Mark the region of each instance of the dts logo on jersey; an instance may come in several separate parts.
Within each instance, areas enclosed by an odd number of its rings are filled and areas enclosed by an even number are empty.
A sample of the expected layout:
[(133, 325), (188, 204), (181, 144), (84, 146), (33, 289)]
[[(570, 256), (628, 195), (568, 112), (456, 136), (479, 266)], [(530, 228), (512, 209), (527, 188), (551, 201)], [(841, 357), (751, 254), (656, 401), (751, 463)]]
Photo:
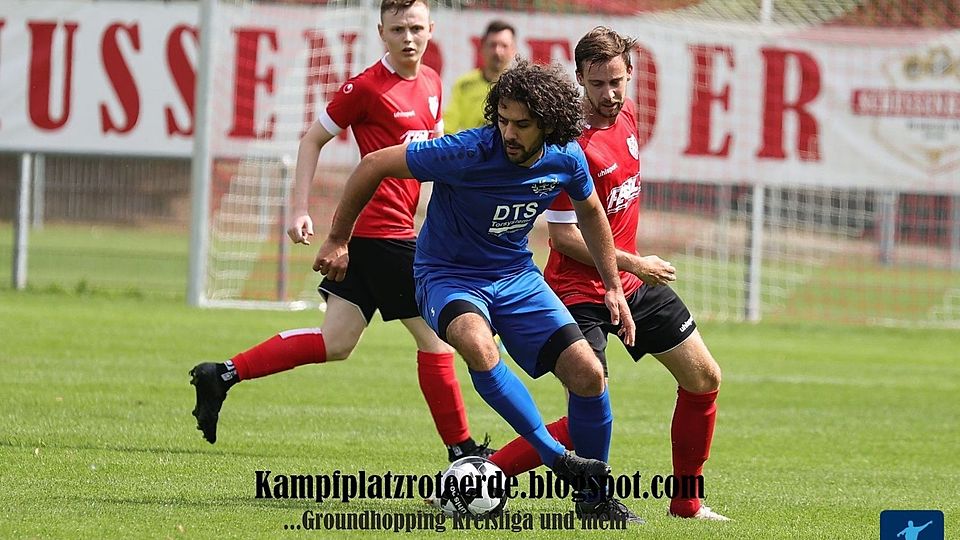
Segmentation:
[(539, 213), (539, 205), (535, 202), (507, 205), (497, 205), (487, 233), (497, 236), (511, 232), (525, 229)]

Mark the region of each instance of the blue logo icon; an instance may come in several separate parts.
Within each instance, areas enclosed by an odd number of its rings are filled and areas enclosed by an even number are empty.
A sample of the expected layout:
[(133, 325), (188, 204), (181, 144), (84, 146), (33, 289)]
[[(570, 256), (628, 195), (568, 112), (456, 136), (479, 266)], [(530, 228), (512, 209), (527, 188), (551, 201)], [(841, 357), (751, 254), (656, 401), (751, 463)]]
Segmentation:
[(944, 540), (944, 516), (942, 511), (936, 510), (885, 510), (880, 513), (880, 540)]

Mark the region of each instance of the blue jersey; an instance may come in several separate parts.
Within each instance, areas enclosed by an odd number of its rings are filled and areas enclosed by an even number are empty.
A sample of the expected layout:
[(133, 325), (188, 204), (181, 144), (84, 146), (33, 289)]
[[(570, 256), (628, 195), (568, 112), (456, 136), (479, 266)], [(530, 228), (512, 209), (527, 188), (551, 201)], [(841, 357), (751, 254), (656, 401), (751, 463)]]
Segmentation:
[(417, 279), (426, 274), (468, 274), (473, 276), (495, 278), (532, 266), (532, 255), (527, 248), (527, 237), (538, 215), (545, 211), (558, 193), (564, 189), (572, 199), (585, 200), (594, 190), (585, 156), (575, 140), (564, 146), (545, 144), (543, 156), (529, 168), (512, 163), (506, 156), (499, 130), (491, 125), (430, 140), (409, 144), (406, 155), (407, 165), (417, 180), (435, 182), (424, 225), (418, 238), (414, 268)]

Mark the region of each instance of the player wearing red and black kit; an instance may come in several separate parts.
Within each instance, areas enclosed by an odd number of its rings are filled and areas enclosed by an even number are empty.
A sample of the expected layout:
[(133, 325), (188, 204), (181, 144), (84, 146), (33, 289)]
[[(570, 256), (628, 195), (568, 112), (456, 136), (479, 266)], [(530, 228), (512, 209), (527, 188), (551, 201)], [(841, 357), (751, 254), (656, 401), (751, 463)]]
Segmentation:
[[(339, 282), (325, 278), (318, 288), (323, 295), (334, 294), (356, 305), (368, 323), (378, 308), (384, 321), (420, 317), (415, 298), (412, 270), (415, 245), (414, 217), (419, 200), (420, 183), (412, 179), (386, 178), (359, 217), (350, 245), (351, 271)], [(384, 58), (344, 84), (317, 120), (333, 136), (351, 126), (362, 156), (379, 149), (402, 143), (429, 139), (442, 134), (441, 103), (442, 84), (439, 75), (428, 66), (421, 66), (418, 76), (411, 80), (401, 78)]]
[[(453, 348), (442, 341), (419, 316), (414, 294), (413, 263), (415, 251), (414, 218), (421, 188), (416, 180), (391, 178), (384, 180), (360, 218), (349, 246), (350, 270), (342, 281), (324, 279), (318, 288), (327, 301), (326, 315), (320, 328), (301, 328), (280, 333), (223, 363), (200, 363), (190, 371), (197, 399), (193, 413), (206, 440), (215, 443), (220, 409), (229, 389), (238, 382), (259, 378), (307, 364), (319, 364), (348, 358), (377, 310), (387, 322), (398, 318), (417, 343), (417, 370), (420, 387), (451, 462), (464, 455), (487, 455), (492, 452), (485, 444), (477, 444), (470, 435), (460, 387), (456, 377)], [(323, 146), (344, 129), (351, 128), (362, 155), (401, 143), (442, 136), (441, 78), (421, 61), (433, 31), (427, 0), (381, 0), (378, 32), (388, 51), (382, 59), (345, 83), (300, 140), (288, 231), (292, 242), (309, 244), (314, 231), (308, 208), (309, 194)]]
[[(635, 42), (608, 28), (598, 26), (579, 41), (575, 51), (578, 81), (584, 88), (583, 107), (588, 125), (580, 139), (600, 199), (604, 203), (617, 250), (617, 265), (636, 328), (635, 345), (626, 347), (635, 361), (649, 353), (667, 368), (678, 382), (678, 393), (671, 428), (674, 476), (701, 476), (712, 443), (721, 370), (704, 343), (688, 308), (667, 284), (676, 279), (676, 268), (654, 255), (639, 257), (636, 247), (641, 185), (638, 131), (633, 104), (624, 96), (632, 70), (630, 56)], [(619, 329), (610, 323), (598, 274), (586, 250), (568, 201), (561, 194), (546, 213), (551, 249), (544, 277), (570, 311), (590, 345), (607, 369), (605, 353), (608, 334)], [(523, 440), (513, 440), (490, 458), (508, 474), (516, 475), (540, 465), (536, 455)], [(695, 494), (685, 494), (670, 501), (670, 514), (677, 517), (721, 521), (729, 520), (701, 503)], [(566, 417), (546, 426), (556, 439), (569, 447), (570, 441)]]
[[(638, 134), (633, 104), (627, 100), (612, 126), (601, 129), (587, 126), (579, 141), (585, 153), (598, 194), (605, 205), (616, 248), (620, 251), (635, 255), (639, 215), (641, 184)], [(648, 287), (636, 274), (621, 269), (620, 276), (637, 328), (636, 344), (626, 347), (635, 361), (648, 353), (660, 353), (670, 350), (692, 334), (696, 325), (689, 311), (670, 287)], [(605, 353), (607, 334), (616, 330), (610, 323), (603, 300), (602, 282), (595, 268), (555, 249), (551, 249), (544, 274), (548, 283), (575, 317), (585, 336), (607, 370)], [(569, 199), (561, 193), (546, 214), (547, 221), (553, 223), (577, 223)]]

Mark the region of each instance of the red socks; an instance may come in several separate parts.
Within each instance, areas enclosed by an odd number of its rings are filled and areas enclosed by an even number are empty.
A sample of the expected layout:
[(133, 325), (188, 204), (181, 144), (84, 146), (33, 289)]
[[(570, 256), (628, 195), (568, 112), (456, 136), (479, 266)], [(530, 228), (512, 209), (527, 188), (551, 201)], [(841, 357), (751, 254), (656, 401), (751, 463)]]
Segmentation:
[[(716, 416), (716, 399), (719, 391), (695, 394), (678, 387), (678, 396), (671, 428), (672, 451), (675, 475), (702, 475), (703, 466), (708, 457), (714, 431)], [(503, 447), (489, 459), (496, 464), (508, 475), (515, 476), (539, 466), (541, 462), (537, 453), (522, 437), (518, 437)], [(687, 517), (693, 516), (700, 508), (701, 503), (699, 498), (678, 499), (671, 500), (670, 511), (677, 515)], [(565, 417), (547, 426), (548, 431), (568, 449), (574, 449), (568, 434), (567, 418)]]
[(282, 332), (242, 353), (237, 354), (232, 360), (240, 380), (252, 379), (292, 369), (298, 366), (310, 363), (322, 363), (326, 361), (326, 349), (323, 337), (319, 328), (305, 328)]
[[(698, 475), (702, 474), (703, 466), (708, 457), (714, 431), (716, 416), (716, 400), (718, 391), (701, 394), (695, 394), (678, 387), (678, 395), (671, 428), (671, 433), (674, 475), (679, 476)], [(671, 501), (670, 512), (683, 517), (691, 517), (699, 510), (701, 503), (699, 498), (684, 499), (678, 498)]]
[[(538, 467), (543, 464), (539, 455), (530, 443), (522, 437), (517, 437), (490, 457), (491, 461), (501, 468), (509, 476), (515, 476)], [(573, 449), (569, 434), (567, 417), (563, 417), (558, 420), (546, 426), (549, 433), (567, 449)]]
[(459, 383), (456, 377), (453, 353), (432, 353), (417, 351), (417, 367), (419, 384), (438, 431), (444, 444), (450, 446), (466, 441), (470, 436), (465, 409)]

